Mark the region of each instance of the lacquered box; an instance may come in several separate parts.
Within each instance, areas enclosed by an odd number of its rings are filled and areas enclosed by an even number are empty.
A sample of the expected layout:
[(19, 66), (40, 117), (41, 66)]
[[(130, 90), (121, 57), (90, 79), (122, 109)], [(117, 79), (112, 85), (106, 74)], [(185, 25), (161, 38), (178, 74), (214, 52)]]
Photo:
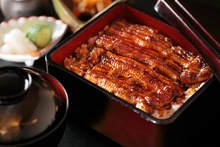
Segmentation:
[(204, 112), (203, 108), (207, 100), (201, 99), (197, 107), (193, 108), (192, 102), (196, 100), (199, 95), (208, 87), (213, 80), (212, 78), (208, 81), (177, 110), (172, 116), (167, 119), (158, 119), (140, 110), (105, 90), (92, 83), (80, 76), (65, 68), (63, 64), (64, 59), (73, 53), (76, 48), (87, 41), (90, 37), (94, 36), (108, 24), (117, 18), (124, 18), (130, 21), (151, 26), (158, 30), (163, 34), (169, 37), (178, 44), (196, 54), (198, 54), (197, 50), (189, 42), (178, 30), (159, 20), (150, 15), (143, 12), (124, 2), (119, 2), (100, 14), (82, 28), (56, 47), (55, 49), (48, 53), (46, 57), (47, 67), (47, 71), (58, 79), (65, 87), (68, 93), (70, 101), (70, 121), (78, 121), (87, 125), (115, 141), (124, 146), (177, 146), (184, 137), (184, 142), (190, 139), (200, 128), (202, 126), (201, 121), (209, 121), (207, 120), (203, 120)]

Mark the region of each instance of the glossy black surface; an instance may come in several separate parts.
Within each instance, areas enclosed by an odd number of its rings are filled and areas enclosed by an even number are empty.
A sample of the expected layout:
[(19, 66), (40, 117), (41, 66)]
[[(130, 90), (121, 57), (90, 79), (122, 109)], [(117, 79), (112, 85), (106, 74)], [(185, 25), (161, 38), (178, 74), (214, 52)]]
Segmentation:
[[(75, 119), (69, 117), (67, 122), (67, 126), (65, 130), (64, 135), (58, 147), (70, 147), (75, 146), (79, 147), (84, 146), (120, 146), (101, 134), (84, 125), (79, 122), (73, 121)], [(205, 0), (199, 1), (201, 0), (193, 0), (189, 3), (188, 7), (190, 11), (213, 36), (219, 43), (220, 39), (220, 35), (219, 30), (220, 22), (219, 15), (220, 9), (218, 0), (208, 0), (210, 1)], [(201, 122), (202, 129), (198, 130), (197, 134), (192, 135), (189, 131), (190, 138), (191, 137), (190, 141), (185, 142), (183, 137), (182, 143), (181, 141), (179, 146), (183, 145), (191, 146), (220, 146), (218, 139), (218, 134), (220, 130), (219, 124), (217, 120), (220, 119), (219, 112), (214, 111), (213, 113), (216, 113), (216, 119), (211, 118), (208, 124), (207, 121)], [(210, 109), (217, 110), (212, 108), (212, 103), (216, 104), (220, 102), (219, 97), (220, 83), (215, 79), (211, 85), (202, 95), (197, 98), (202, 99), (205, 104), (206, 100), (209, 103), (202, 108), (198, 108), (199, 103), (200, 101), (193, 102), (191, 106), (186, 110), (190, 112), (192, 109), (196, 110), (195, 117), (196, 119), (198, 113), (204, 113), (204, 119), (209, 119), (206, 109), (212, 110)], [(153, 6), (154, 6), (157, 0), (135, 0), (134, 4), (143, 9), (151, 13), (156, 16), (159, 16), (154, 10)], [(45, 71), (46, 67), (44, 57), (35, 62), (34, 67)], [(1, 60), (0, 61), (0, 66), (10, 65), (25, 66), (21, 63), (13, 63)], [(51, 5), (50, 8), (45, 14), (56, 16)], [(66, 34), (63, 39), (67, 37), (71, 34), (70, 29)], [(1, 15), (1, 21), (5, 19)], [(181, 116), (178, 120), (181, 121)]]
[[(0, 136), (0, 146), (3, 145), (25, 144), (29, 144), (31, 140), (35, 140), (36, 138), (40, 138), (46, 131), (50, 131), (55, 126), (55, 122), (59, 122), (62, 117), (57, 117), (61, 112), (60, 97), (59, 99), (58, 93), (54, 86), (44, 77), (38, 73), (33, 71), (34, 70), (20, 68), (13, 66), (6, 66), (0, 68), (0, 79), (1, 83), (0, 90), (2, 95), (0, 101)], [(4, 85), (2, 84), (4, 81)]]
[(16, 67), (12, 66), (9, 66), (5, 67), (1, 67), (0, 70), (0, 92), (0, 104), (8, 105), (12, 103), (12, 104), (23, 100), (24, 97), (29, 90), (32, 83), (32, 79), (30, 73), (29, 73), (26, 71)]

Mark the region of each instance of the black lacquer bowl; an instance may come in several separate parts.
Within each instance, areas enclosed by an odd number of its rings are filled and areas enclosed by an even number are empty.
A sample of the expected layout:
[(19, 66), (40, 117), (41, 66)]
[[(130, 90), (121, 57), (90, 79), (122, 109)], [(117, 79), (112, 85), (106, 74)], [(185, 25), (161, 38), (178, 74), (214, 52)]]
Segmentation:
[(55, 79), (49, 75), (41, 71), (29, 68), (24, 68), (12, 66), (6, 66), (0, 68), (0, 131), (0, 146), (28, 146), (51, 145), (57, 145), (59, 142), (63, 134), (65, 126), (65, 121), (68, 109), (68, 97), (65, 90), (61, 84)]

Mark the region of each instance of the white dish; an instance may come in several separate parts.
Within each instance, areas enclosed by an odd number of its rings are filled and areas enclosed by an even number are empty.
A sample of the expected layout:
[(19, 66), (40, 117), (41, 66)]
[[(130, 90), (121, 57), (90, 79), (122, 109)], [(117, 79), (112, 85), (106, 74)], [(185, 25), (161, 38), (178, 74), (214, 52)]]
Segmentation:
[(0, 24), (0, 46), (4, 45), (3, 44), (3, 39), (4, 35), (14, 28), (18, 28), (19, 29), (23, 32), (25, 32), (27, 31), (29, 27), (33, 26), (35, 24), (43, 24), (51, 26), (53, 30), (52, 38), (50, 43), (44, 48), (43, 49), (39, 49), (37, 52), (33, 52), (28, 54), (11, 54), (1, 53), (0, 51), (0, 59), (1, 59), (14, 62), (24, 62), (27, 66), (31, 66), (35, 63), (33, 62), (43, 56), (57, 44), (63, 36), (67, 30), (68, 26), (61, 20), (59, 20), (53, 17), (41, 16), (33, 16), (26, 18), (27, 17), (22, 17), (18, 19), (12, 19), (7, 22), (5, 22), (5, 21)]

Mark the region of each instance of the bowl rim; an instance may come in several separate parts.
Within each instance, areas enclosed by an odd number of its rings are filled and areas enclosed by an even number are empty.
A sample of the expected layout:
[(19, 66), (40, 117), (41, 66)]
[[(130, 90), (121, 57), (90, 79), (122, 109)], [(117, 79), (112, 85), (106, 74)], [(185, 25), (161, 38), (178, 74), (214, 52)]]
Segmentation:
[[(50, 50), (54, 47), (53, 46), (57, 44), (65, 34), (68, 28), (68, 26), (63, 20), (55, 18), (56, 17), (43, 15), (39, 16), (34, 16), (36, 15), (28, 17), (13, 18), (7, 21), (4, 21), (0, 23), (0, 27), (3, 25), (8, 25), (11, 23), (22, 20), (26, 20), (32, 22), (30, 21), (34, 21), (38, 19), (41, 21), (41, 19), (52, 20), (55, 22), (61, 22), (62, 27), (64, 27), (64, 28), (61, 34), (56, 38), (49, 43), (46, 47), (39, 49), (35, 52), (19, 54), (15, 54), (5, 53), (0, 52), (0, 57), (1, 59), (16, 62), (23, 62), (27, 61), (27, 62), (27, 66), (29, 62), (28, 61), (34, 61), (38, 59), (44, 55)], [(34, 63), (31, 62), (30, 64), (30, 65)], [(1, 45), (2, 46), (3, 42)]]

